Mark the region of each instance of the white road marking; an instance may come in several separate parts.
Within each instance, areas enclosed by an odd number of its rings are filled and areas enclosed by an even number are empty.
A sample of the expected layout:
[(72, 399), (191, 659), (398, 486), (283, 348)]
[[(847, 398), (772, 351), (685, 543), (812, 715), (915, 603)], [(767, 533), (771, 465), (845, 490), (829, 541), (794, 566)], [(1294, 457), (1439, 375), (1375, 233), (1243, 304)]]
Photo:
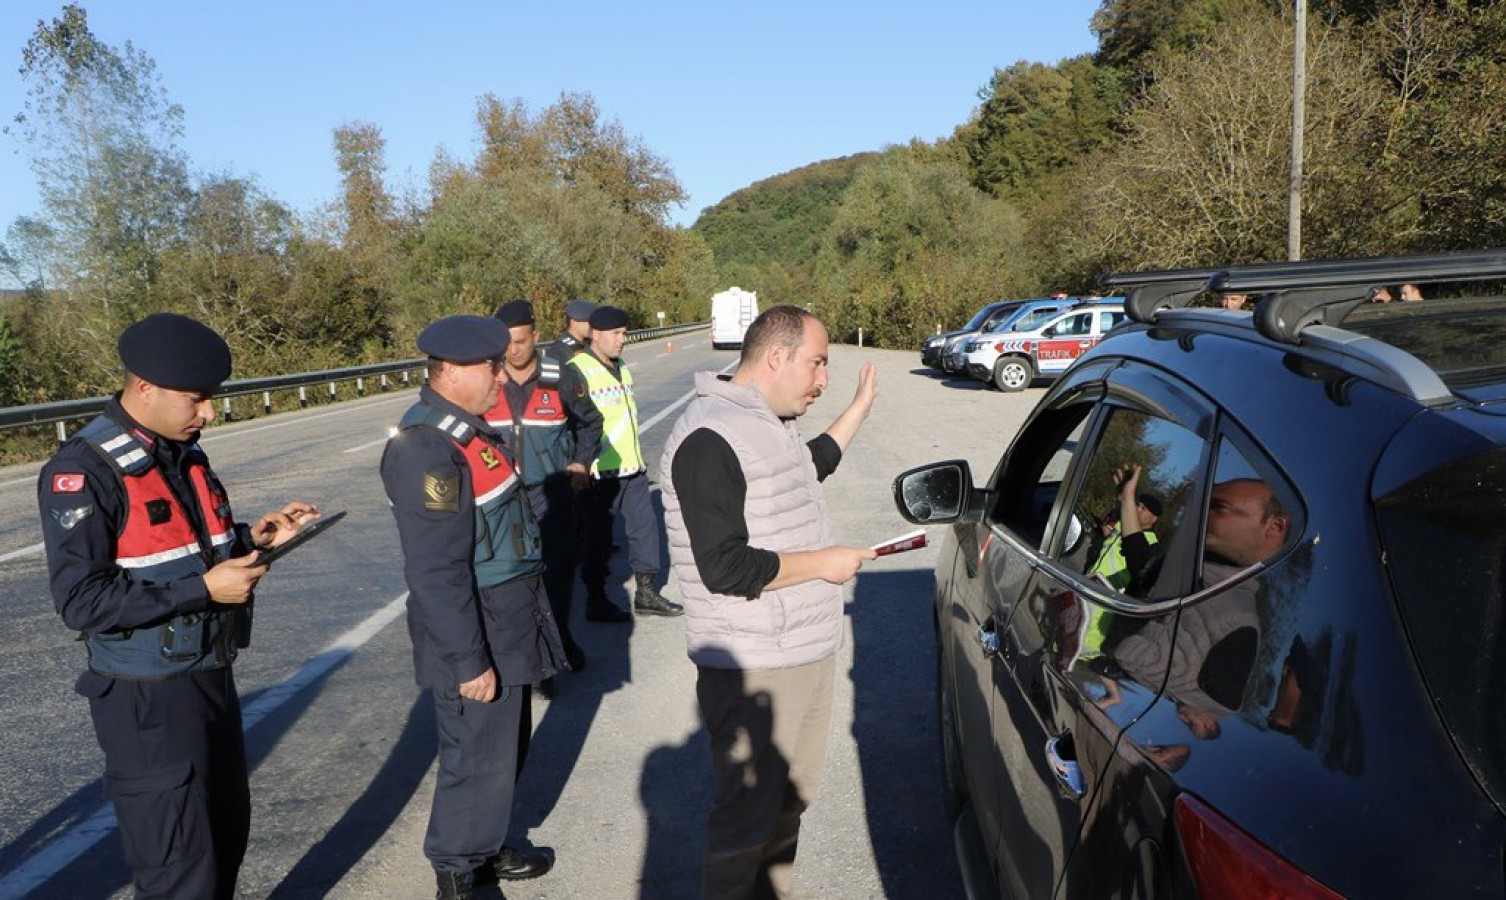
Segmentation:
[[(287, 679), (257, 696), (255, 701), (243, 708), (243, 729), (248, 731), (309, 685), (339, 665), (404, 611), (407, 591), (339, 637)], [(117, 827), (112, 805), (107, 803), (99, 807), (85, 819), (44, 846), (21, 865), (0, 878), (0, 897), (20, 897), (37, 888), (86, 852)]]

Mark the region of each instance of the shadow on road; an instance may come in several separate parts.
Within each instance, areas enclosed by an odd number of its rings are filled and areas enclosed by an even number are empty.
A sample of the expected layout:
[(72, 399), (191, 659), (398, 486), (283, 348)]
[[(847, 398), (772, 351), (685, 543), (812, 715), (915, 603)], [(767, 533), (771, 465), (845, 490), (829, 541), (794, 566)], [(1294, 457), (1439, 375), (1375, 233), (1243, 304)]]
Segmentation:
[(854, 696), (853, 736), (856, 742), (870, 838), (885, 897), (961, 896), (963, 890), (952, 844), (952, 830), (946, 814), (935, 697), (935, 644), (931, 613), (935, 577), (930, 569), (860, 573), (853, 598), (847, 609), (852, 619), (854, 639), (852, 676)]

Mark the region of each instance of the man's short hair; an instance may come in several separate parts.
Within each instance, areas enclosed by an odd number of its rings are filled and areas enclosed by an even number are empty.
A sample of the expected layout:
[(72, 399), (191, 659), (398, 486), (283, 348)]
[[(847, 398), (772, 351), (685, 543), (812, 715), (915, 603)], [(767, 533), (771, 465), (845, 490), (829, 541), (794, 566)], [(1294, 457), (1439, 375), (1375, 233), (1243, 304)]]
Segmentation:
[(756, 359), (768, 349), (777, 344), (782, 345), (792, 351), (798, 348), (803, 338), (805, 321), (817, 319), (811, 312), (793, 305), (779, 305), (768, 308), (758, 315), (745, 333), (738, 365), (746, 364)]

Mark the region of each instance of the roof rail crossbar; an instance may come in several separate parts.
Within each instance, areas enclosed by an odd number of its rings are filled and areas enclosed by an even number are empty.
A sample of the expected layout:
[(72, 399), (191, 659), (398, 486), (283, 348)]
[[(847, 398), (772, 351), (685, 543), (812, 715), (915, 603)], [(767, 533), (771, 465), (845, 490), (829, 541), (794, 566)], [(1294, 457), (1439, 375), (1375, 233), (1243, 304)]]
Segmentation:
[(1346, 287), (1280, 291), (1263, 295), (1254, 312), (1254, 323), (1260, 333), (1271, 340), (1293, 345), (1299, 344), (1301, 332), (1309, 326), (1318, 324), (1338, 326), (1351, 311), (1369, 300), (1369, 287)]
[(1125, 311), (1132, 320), (1147, 323), (1154, 322), (1156, 310), (1184, 308), (1204, 292), (1206, 279), (1194, 281), (1170, 282), (1138, 285), (1132, 288), (1125, 299)]
[(1389, 284), (1493, 280), (1506, 279), (1506, 248), (1488, 250), (1350, 259), (1335, 259), (1228, 266), (1210, 278), (1209, 289), (1214, 291), (1265, 294), (1296, 288), (1342, 287), (1369, 287)]
[(1205, 283), (1212, 277), (1224, 271), (1227, 267), (1205, 268), (1191, 268), (1107, 273), (1098, 278), (1101, 286), (1113, 288), (1174, 282)]

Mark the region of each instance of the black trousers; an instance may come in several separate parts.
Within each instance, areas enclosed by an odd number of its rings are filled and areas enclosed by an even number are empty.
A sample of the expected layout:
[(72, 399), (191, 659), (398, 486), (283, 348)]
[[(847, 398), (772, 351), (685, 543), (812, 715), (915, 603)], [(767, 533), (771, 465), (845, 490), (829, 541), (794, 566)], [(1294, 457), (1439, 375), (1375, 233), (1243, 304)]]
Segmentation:
[(104, 785), (114, 807), (137, 898), (232, 898), (249, 837), (250, 799), (240, 705), (230, 667), (154, 681), (117, 679), (86, 671), (75, 688), (89, 699), (96, 736), (105, 756)]
[(639, 473), (631, 476), (595, 480), (580, 496), (582, 537), (581, 564), (583, 582), (589, 587), (603, 585), (609, 572), (614, 515), (623, 516), (628, 545), (628, 560), (633, 573), (656, 573), (660, 570), (661, 526), (653, 509), (647, 473)]
[(570, 629), (577, 547), (580, 535), (576, 514), (575, 494), (567, 474), (562, 472), (551, 476), (542, 483), (528, 488), (527, 497), (540, 528), (545, 571), (542, 580), (564, 647), (568, 648), (574, 644)]

